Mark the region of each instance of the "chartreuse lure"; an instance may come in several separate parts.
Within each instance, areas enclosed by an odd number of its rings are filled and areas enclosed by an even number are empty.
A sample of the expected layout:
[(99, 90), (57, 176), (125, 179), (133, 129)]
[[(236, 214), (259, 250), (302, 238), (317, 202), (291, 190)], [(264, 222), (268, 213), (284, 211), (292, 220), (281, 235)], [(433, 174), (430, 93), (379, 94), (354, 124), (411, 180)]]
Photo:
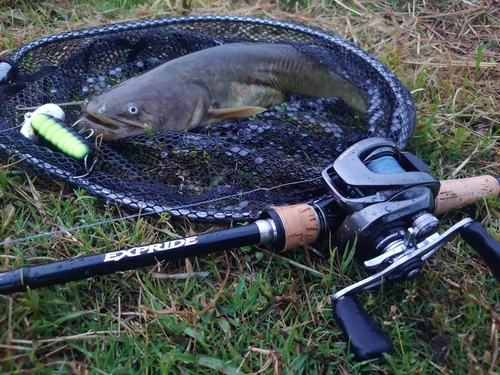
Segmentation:
[(92, 154), (92, 149), (85, 138), (71, 127), (58, 118), (45, 113), (34, 113), (30, 120), (31, 121), (31, 125), (40, 138), (51, 148), (61, 152), (77, 160), (83, 161)]

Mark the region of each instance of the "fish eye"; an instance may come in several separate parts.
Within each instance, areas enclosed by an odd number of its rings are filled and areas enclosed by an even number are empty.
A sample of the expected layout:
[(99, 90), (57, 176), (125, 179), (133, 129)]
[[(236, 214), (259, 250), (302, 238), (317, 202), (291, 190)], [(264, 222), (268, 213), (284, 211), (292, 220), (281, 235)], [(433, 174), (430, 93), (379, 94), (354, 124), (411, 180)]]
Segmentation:
[(136, 104), (132, 103), (131, 103), (127, 105), (127, 113), (130, 115), (134, 116), (139, 114), (139, 108)]

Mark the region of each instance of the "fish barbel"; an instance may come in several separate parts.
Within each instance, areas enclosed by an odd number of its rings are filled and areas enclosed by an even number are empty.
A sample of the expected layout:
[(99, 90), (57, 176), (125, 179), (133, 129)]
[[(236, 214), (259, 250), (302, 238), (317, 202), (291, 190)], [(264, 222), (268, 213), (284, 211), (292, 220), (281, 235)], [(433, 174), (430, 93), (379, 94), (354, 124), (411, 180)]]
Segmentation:
[(254, 43), (236, 43), (209, 48), (174, 59), (138, 76), (129, 79), (92, 98), (83, 108), (84, 118), (89, 128), (93, 129), (95, 135), (102, 135), (103, 140), (111, 140), (144, 133), (147, 125), (152, 131), (168, 130), (189, 130), (201, 125), (240, 117), (251, 116), (264, 111), (266, 107), (284, 102), (287, 95), (291, 93), (315, 97), (340, 97), (356, 113), (364, 117), (366, 112), (366, 104), (355, 86), (320, 63), (308, 57), (291, 46), (284, 44)]

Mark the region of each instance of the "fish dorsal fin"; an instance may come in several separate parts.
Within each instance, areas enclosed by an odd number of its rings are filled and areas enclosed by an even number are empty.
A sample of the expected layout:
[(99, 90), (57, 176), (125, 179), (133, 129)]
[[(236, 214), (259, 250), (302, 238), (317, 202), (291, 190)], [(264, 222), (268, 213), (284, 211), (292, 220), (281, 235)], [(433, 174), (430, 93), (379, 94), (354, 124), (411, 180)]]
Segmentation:
[(242, 106), (240, 107), (228, 108), (214, 109), (210, 109), (207, 114), (208, 115), (209, 123), (213, 123), (234, 118), (247, 117), (255, 115), (266, 111), (266, 108), (261, 107), (257, 106)]

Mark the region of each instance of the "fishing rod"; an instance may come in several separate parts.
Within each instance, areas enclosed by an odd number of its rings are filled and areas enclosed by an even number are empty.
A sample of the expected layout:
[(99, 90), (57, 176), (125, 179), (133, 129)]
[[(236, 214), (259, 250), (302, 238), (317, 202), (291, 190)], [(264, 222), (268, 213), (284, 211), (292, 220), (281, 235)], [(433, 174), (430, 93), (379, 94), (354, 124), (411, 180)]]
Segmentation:
[(380, 357), (391, 350), (392, 344), (389, 338), (371, 318), (354, 296), (363, 291), (377, 287), (388, 281), (398, 282), (415, 278), (420, 273), (424, 261), (459, 234), (484, 260), (495, 278), (500, 281), (500, 244), (478, 223), (469, 218), (463, 219), (441, 234), (437, 233), (439, 222), (436, 216), (488, 197), (496, 197), (500, 192), (500, 182), (489, 175), (459, 180), (439, 181), (432, 176), (429, 167), (411, 153), (399, 151), (395, 144), (382, 138), (369, 138), (355, 144), (345, 151), (334, 163), (323, 170), (322, 177), (330, 193), (312, 203), (272, 207), (263, 212), (260, 219), (250, 224), (214, 232), (40, 265), (17, 268), (0, 274), (0, 295), (75, 281), (175, 260), (217, 252), (248, 245), (265, 245), (274, 251), (283, 252), (313, 243), (331, 233), (333, 245), (341, 249), (354, 246), (357, 257), (364, 261), (364, 266), (370, 276), (331, 295), (334, 316), (348, 341), (351, 352), (360, 360)]

